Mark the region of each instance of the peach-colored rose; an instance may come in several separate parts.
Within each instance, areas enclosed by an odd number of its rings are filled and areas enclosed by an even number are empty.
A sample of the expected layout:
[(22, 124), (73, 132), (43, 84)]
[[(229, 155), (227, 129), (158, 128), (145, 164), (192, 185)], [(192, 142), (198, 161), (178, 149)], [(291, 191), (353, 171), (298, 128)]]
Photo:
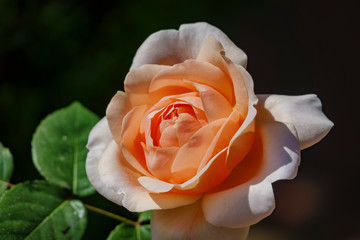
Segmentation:
[(295, 177), (300, 158), (300, 150), (313, 145), (324, 137), (333, 125), (321, 111), (321, 103), (315, 95), (293, 96), (265, 95), (254, 95), (252, 77), (245, 70), (246, 54), (234, 45), (222, 31), (206, 23), (181, 25), (179, 31), (167, 30), (154, 33), (145, 41), (136, 54), (130, 71), (125, 79), (125, 92), (118, 91), (109, 104), (105, 116), (90, 133), (88, 146), (87, 173), (92, 184), (102, 195), (132, 211), (153, 210), (151, 224), (153, 239), (246, 239), (249, 226), (269, 215), (274, 207), (272, 182)]

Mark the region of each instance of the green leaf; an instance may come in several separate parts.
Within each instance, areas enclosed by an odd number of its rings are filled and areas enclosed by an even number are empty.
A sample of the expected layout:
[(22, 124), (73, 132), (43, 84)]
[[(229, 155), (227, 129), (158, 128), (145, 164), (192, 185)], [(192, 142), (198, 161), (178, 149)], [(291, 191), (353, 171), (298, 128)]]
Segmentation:
[(86, 210), (82, 203), (78, 200), (66, 200), (66, 191), (50, 184), (44, 181), (30, 181), (16, 185), (4, 193), (0, 199), (0, 235), (2, 240), (16, 240), (20, 239), (33, 240), (66, 239), (81, 239), (86, 226)]
[(87, 152), (86, 146), (89, 133), (92, 128), (99, 119), (97, 116), (88, 110), (79, 103), (76, 102), (67, 107), (56, 111), (45, 118), (37, 128), (32, 140), (32, 153), (34, 164), (42, 176), (47, 180), (55, 185), (72, 190), (75, 195), (82, 196), (87, 196), (93, 194), (95, 190), (90, 183), (87, 177), (85, 169), (85, 164)]
[(146, 211), (139, 214), (139, 216), (138, 220), (140, 223), (148, 221), (150, 221), (151, 217), (151, 210), (147, 211)]
[(107, 239), (108, 240), (119, 240), (123, 239), (130, 240), (150, 240), (151, 238), (151, 233), (150, 226), (149, 224), (143, 225), (136, 225), (138, 226), (131, 225), (127, 223), (121, 223), (111, 232)]
[(13, 171), (13, 159), (11, 154), (8, 148), (4, 147), (0, 141), (0, 197), (7, 188), (8, 184), (8, 180), (9, 181)]

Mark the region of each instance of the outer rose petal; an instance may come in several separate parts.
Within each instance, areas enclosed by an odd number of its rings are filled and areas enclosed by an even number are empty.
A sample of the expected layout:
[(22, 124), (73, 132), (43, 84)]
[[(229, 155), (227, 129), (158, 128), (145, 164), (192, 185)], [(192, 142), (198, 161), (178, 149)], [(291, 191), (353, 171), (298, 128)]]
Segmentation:
[[(292, 131), (296, 132), (294, 128), (290, 125), (278, 122), (269, 122), (256, 125), (258, 135), (255, 139), (254, 146), (246, 158), (234, 169), (230, 175), (221, 185), (204, 195), (202, 202), (203, 209), (206, 220), (217, 226), (238, 228), (248, 226), (254, 224), (270, 214), (273, 210), (275, 205), (272, 187), (271, 183), (281, 179), (289, 179), (295, 177), (300, 160), (300, 152), (297, 138), (293, 135)], [(221, 208), (218, 207), (221, 202)]]
[(138, 212), (155, 209), (163, 209), (174, 208), (190, 204), (199, 199), (202, 195), (183, 195), (171, 193), (165, 193), (161, 194), (153, 193), (147, 190), (138, 182), (138, 178), (142, 176), (139, 172), (135, 171), (127, 162), (123, 157), (117, 145), (114, 141), (111, 141), (103, 152), (100, 158), (96, 157), (88, 157), (86, 167), (87, 172), (90, 181), (99, 193), (115, 203), (122, 205), (131, 211)]
[(137, 51), (132, 64), (131, 69), (134, 69), (145, 64), (173, 65), (184, 61), (188, 59), (196, 59), (203, 42), (209, 35), (213, 35), (223, 46), (229, 58), (236, 64), (246, 67), (247, 58), (246, 54), (240, 49), (219, 29), (207, 23), (201, 22), (200, 23), (190, 24), (184, 24), (180, 26), (179, 31), (175, 30), (163, 30), (154, 33), (147, 38)]
[(129, 99), (127, 94), (126, 93), (121, 91), (117, 91), (117, 92), (113, 97), (107, 108), (106, 113), (106, 117), (109, 124), (110, 129), (114, 139), (118, 142), (120, 143), (121, 139), (122, 127), (123, 120), (126, 115), (128, 111), (130, 111), (132, 106)]
[(185, 239), (192, 240), (219, 240), (217, 239), (226, 240), (241, 240), (247, 238), (249, 227), (239, 228), (227, 228), (214, 226), (205, 220), (201, 207), (201, 201), (194, 203), (194, 204), (174, 209), (156, 211), (152, 211), (151, 221), (152, 239), (161, 240), (166, 240), (170, 239), (174, 240), (178, 239), (181, 240)]
[[(113, 138), (110, 131), (106, 117), (104, 117), (94, 126), (89, 135), (87, 146), (86, 146), (89, 150), (89, 152), (87, 156), (87, 161), (95, 161), (92, 159), (99, 159), (109, 142), (110, 142), (114, 139)], [(88, 177), (92, 177), (90, 176), (88, 175)]]
[(300, 142), (300, 148), (304, 149), (313, 145), (321, 140), (330, 130), (333, 126), (333, 124), (324, 114), (321, 110), (322, 106), (320, 101), (315, 94), (307, 94), (309, 95), (295, 96), (273, 95), (258, 95), (259, 99), (259, 104), (256, 106), (259, 112), (257, 118), (257, 122), (268, 121), (278, 121), (286, 123), (290, 123), (294, 125)]

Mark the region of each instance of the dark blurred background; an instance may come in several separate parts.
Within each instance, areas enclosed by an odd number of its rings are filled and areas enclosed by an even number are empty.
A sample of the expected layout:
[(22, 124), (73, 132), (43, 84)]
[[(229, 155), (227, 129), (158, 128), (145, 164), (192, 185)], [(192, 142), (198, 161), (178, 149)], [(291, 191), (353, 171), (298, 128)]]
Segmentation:
[[(119, 1), (41, 0), (0, 0), (0, 141), (12, 150), (15, 160), (15, 171), (11, 182), (16, 183), (29, 179), (40, 178), (31, 161), (30, 144), (33, 132), (40, 121), (48, 114), (77, 100), (102, 117), (108, 103), (116, 91), (123, 88), (123, 81), (137, 49), (149, 34), (160, 29), (178, 28), (180, 24), (201, 21), (206, 21), (222, 29), (249, 56), (248, 69), (254, 80), (256, 93), (272, 93), (290, 95), (316, 93), (322, 101), (324, 112), (336, 125), (322, 142), (302, 152), (302, 161), (297, 178), (292, 181), (282, 181), (274, 184), (277, 206), (273, 214), (252, 228), (250, 234), (250, 240), (273, 239), (295, 240), (306, 239), (360, 239), (359, 220), (360, 159), (354, 152), (359, 149), (358, 87), (359, 43), (359, 1), (301, 1), (229, 0), (225, 1), (185, 0), (180, 1), (166, 0)], [(117, 222), (105, 219), (95, 222), (94, 213), (89, 213), (89, 226), (84, 239), (104, 239)], [(97, 204), (105, 204), (108, 210), (121, 214), (125, 211), (96, 195), (85, 200)]]

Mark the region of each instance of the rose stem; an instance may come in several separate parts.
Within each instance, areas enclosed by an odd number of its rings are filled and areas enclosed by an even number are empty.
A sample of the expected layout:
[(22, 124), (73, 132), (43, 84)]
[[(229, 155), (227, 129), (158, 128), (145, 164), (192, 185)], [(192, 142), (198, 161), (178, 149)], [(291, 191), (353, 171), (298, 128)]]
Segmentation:
[(93, 205), (84, 204), (86, 208), (92, 211), (109, 217), (115, 219), (119, 221), (125, 222), (135, 226), (139, 225), (139, 223), (126, 218), (118, 215), (96, 207), (92, 206)]

